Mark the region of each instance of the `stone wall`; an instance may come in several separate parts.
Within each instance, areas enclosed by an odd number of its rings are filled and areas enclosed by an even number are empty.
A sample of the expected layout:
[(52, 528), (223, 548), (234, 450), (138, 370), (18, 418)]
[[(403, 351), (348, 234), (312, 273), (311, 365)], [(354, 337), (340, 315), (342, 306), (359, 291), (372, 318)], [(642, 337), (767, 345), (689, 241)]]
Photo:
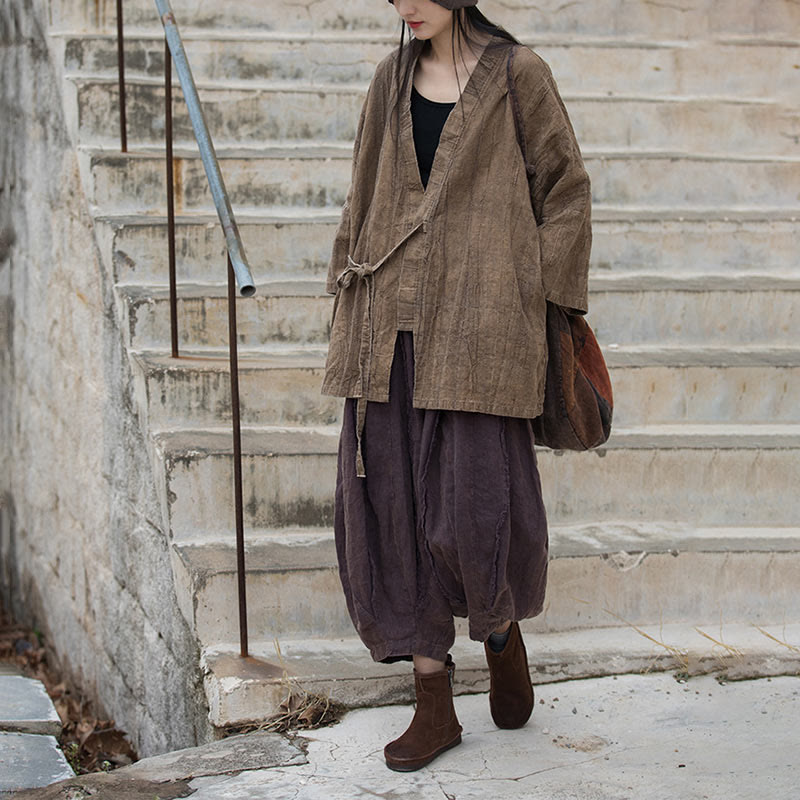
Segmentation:
[(0, 401), (2, 408), (0, 466), (0, 586), (4, 601), (20, 621), (39, 628), (67, 677), (131, 736), (141, 756), (190, 745), (209, 738), (195, 642), (176, 604), (167, 542), (162, 531), (152, 472), (133, 404), (128, 363), (113, 309), (112, 281), (99, 256), (79, 174), (77, 158), (62, 108), (62, 73), (47, 37), (48, 8), (44, 0), (0, 0), (0, 66), (3, 76), (0, 103)]

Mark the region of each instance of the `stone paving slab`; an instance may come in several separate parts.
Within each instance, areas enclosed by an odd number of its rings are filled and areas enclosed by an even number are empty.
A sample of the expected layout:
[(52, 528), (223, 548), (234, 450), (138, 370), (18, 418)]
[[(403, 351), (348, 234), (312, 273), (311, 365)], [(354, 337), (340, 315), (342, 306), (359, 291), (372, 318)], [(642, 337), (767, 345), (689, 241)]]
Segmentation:
[(116, 772), (120, 776), (153, 781), (184, 780), (198, 776), (221, 775), (236, 772), (278, 766), (286, 767), (307, 764), (307, 758), (301, 746), (278, 734), (265, 732), (255, 732), (248, 735), (233, 736), (195, 748), (189, 748), (141, 760)]
[(74, 800), (90, 796), (100, 800), (169, 800), (190, 795), (194, 792), (187, 782), (196, 776), (223, 776), (248, 770), (263, 772), (266, 768), (307, 764), (304, 747), (279, 734), (263, 732), (256, 732), (252, 734), (233, 736), (198, 747), (184, 749), (140, 760), (134, 764), (108, 773), (96, 773), (67, 779), (43, 789), (18, 792), (12, 796), (17, 800)]
[(180, 780), (165, 782), (154, 782), (135, 779), (121, 780), (113, 773), (94, 773), (39, 789), (31, 789), (9, 794), (0, 792), (0, 800), (7, 798), (15, 800), (82, 800), (90, 797), (94, 800), (170, 800), (191, 796), (194, 791), (186, 781)]
[(56, 736), (60, 733), (62, 726), (57, 712), (41, 681), (17, 675), (0, 674), (0, 730)]
[(669, 673), (598, 678), (549, 684), (536, 689), (536, 708), (529, 724), (520, 731), (498, 731), (489, 717), (487, 694), (457, 697), (455, 703), (463, 731), (463, 743), (417, 773), (393, 773), (386, 768), (382, 755), (383, 745), (403, 732), (413, 712), (409, 705), (351, 711), (339, 725), (303, 734), (308, 741), (308, 765), (251, 771), (224, 778), (199, 778), (191, 782), (193, 800), (352, 800), (375, 797), (421, 800), (477, 800), (511, 798), (551, 800), (675, 800), (752, 800), (759, 797), (775, 800), (797, 800), (800, 781), (796, 722), (800, 713), (800, 678), (778, 677), (722, 684), (707, 674), (680, 683)]
[(11, 732), (0, 732), (0, 798), (16, 790), (35, 787), (41, 787), (73, 776), (73, 772), (53, 736)]

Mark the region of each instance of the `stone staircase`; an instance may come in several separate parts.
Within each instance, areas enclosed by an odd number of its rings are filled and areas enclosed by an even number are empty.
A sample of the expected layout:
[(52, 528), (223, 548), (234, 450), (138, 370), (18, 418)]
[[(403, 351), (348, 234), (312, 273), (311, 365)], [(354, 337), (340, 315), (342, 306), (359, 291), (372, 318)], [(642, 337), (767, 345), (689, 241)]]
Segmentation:
[[(680, 7), (621, 0), (584, 4), (486, 2), (480, 8), (538, 51), (551, 64), (577, 133), (594, 186), (594, 236), (589, 317), (606, 352), (615, 391), (615, 430), (608, 445), (591, 454), (540, 452), (540, 468), (552, 528), (548, 602), (544, 615), (525, 624), (535, 681), (647, 668), (776, 672), (798, 669), (796, 656), (753, 626), (759, 625), (780, 639), (800, 627), (800, 600), (795, 590), (800, 561), (800, 351), (795, 334), (800, 318), (800, 43), (786, 33), (800, 30), (800, 7), (792, 0), (722, 4), (689, 0)], [(152, 3), (126, 0), (129, 154), (119, 154), (113, 2), (53, 5), (52, 35), (63, 49), (71, 117), (100, 250), (114, 270), (119, 326), (134, 366), (136, 404), (157, 474), (179, 602), (200, 643), (212, 723), (222, 726), (269, 715), (285, 691), (283, 666), (303, 684), (352, 704), (390, 702), (409, 696), (408, 666), (374, 665), (353, 632), (339, 585), (331, 527), (340, 400), (319, 395), (332, 302), (324, 292), (324, 271), (349, 179), (352, 140), (367, 81), (398, 36), (394, 12), (375, 0), (206, 4), (193, 0), (174, 4), (258, 287), (257, 297), (238, 301), (251, 660), (238, 659), (223, 242), (182, 102), (175, 100), (177, 233), (181, 359), (169, 358), (163, 146), (163, 39)], [(462, 691), (486, 688), (481, 651), (461, 630), (454, 652)], [(700, 634), (695, 626), (742, 651), (735, 657)]]

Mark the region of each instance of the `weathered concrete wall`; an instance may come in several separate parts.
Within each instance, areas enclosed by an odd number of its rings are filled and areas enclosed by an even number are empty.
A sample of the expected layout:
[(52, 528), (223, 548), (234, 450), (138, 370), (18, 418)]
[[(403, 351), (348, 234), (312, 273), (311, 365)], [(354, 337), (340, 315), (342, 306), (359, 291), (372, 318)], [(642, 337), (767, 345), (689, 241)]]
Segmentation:
[(2, 408), (0, 466), (0, 589), (18, 618), (42, 629), (67, 675), (130, 735), (142, 756), (202, 741), (209, 737), (195, 643), (176, 604), (167, 543), (161, 531), (151, 468), (133, 407), (128, 363), (113, 313), (112, 282), (99, 257), (62, 106), (60, 67), (49, 52), (47, 32), (48, 9), (44, 0), (0, 0), (1, 69), (0, 126), (0, 401)]

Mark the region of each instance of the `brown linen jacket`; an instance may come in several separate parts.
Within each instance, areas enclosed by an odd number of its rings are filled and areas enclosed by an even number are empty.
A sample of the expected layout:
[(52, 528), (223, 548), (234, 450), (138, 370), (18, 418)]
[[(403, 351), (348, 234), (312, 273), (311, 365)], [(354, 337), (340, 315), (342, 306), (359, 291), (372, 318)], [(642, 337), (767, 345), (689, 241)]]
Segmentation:
[[(414, 406), (533, 418), (541, 414), (546, 374), (545, 299), (585, 314), (591, 237), (591, 189), (574, 132), (548, 65), (527, 47), (519, 47), (513, 62), (513, 76), (521, 107), (530, 177), (518, 143), (506, 74), (507, 48), (485, 48), (443, 129), (426, 189), (421, 183), (412, 132), (409, 79), (400, 102), (398, 127), (394, 65), (399, 48), (378, 64), (364, 103), (355, 140), (351, 183), (334, 241), (326, 289), (335, 296), (323, 394), (360, 398), (360, 429), (367, 401), (388, 402), (389, 380), (397, 330), (413, 330), (415, 365)], [(416, 62), (423, 43), (413, 39), (405, 46), (405, 56)]]

